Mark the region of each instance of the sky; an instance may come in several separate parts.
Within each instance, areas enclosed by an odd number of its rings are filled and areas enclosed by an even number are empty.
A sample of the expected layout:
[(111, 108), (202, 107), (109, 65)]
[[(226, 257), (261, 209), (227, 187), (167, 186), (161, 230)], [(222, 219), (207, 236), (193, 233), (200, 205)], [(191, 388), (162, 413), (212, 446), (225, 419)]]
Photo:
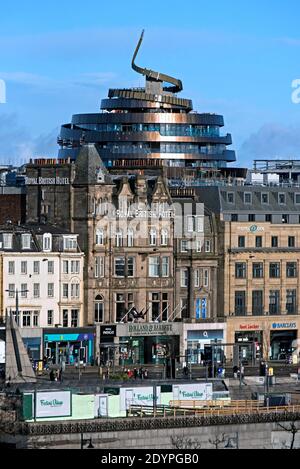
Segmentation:
[(21, 164), (33, 157), (43, 156), (56, 157), (58, 148), (56, 143), (60, 125), (69, 122), (73, 114), (99, 112), (101, 99), (107, 96), (108, 88), (119, 87), (143, 86), (143, 77), (131, 70), (131, 59), (142, 29), (145, 29), (144, 41), (137, 59), (139, 65), (171, 75), (182, 80), (184, 89), (180, 96), (193, 100), (194, 110), (224, 115), (225, 127), (222, 132), (232, 134), (233, 142), (231, 149), (236, 149), (239, 166), (252, 166), (253, 159), (270, 158), (300, 158), (300, 104), (292, 102), (292, 82), (300, 78), (300, 31), (299, 27), (300, 5), (299, 0), (215, 0), (211, 2), (200, 0), (151, 0), (151, 2), (114, 0), (110, 2), (101, 0), (69, 1), (65, 0), (46, 2), (30, 0), (1, 1), (0, 10), (0, 80), (6, 84), (6, 103), (0, 103), (0, 164)]

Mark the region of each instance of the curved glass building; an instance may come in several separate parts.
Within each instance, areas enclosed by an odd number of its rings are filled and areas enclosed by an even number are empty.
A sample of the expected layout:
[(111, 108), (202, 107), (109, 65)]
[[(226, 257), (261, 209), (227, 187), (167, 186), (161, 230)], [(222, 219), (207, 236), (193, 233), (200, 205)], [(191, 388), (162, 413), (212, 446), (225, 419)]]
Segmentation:
[(215, 114), (199, 113), (193, 111), (192, 101), (178, 97), (182, 87), (181, 81), (167, 75), (140, 67), (135, 64), (135, 59), (143, 38), (143, 32), (132, 59), (132, 66), (135, 71), (145, 75), (145, 88), (117, 89), (109, 89), (108, 98), (101, 101), (101, 112), (94, 114), (82, 114), (74, 115), (71, 123), (62, 126), (58, 142), (60, 146), (59, 159), (76, 159), (81, 146), (88, 143), (94, 143), (98, 146), (101, 157), (106, 166), (110, 168), (132, 168), (163, 166), (167, 168), (216, 169), (226, 168), (227, 164), (236, 161), (235, 152), (226, 148), (232, 144), (231, 134), (222, 135), (220, 131), (224, 124), (223, 117)]

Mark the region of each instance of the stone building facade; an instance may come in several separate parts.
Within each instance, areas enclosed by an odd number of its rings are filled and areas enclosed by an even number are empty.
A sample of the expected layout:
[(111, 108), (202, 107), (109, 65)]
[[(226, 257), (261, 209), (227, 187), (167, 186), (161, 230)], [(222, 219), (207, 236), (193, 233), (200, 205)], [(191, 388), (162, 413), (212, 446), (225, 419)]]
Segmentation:
[(144, 321), (183, 320), (193, 322), (213, 321), (218, 317), (217, 304), (217, 273), (219, 257), (215, 223), (213, 214), (204, 211), (204, 207), (193, 191), (169, 190), (163, 174), (158, 170), (152, 172), (139, 170), (126, 175), (122, 170), (109, 173), (102, 163), (99, 153), (94, 145), (84, 145), (75, 162), (37, 161), (27, 167), (27, 220), (33, 222), (43, 220), (63, 226), (79, 234), (79, 244), (86, 256), (84, 277), (85, 289), (85, 325), (120, 322), (132, 307), (144, 315)]

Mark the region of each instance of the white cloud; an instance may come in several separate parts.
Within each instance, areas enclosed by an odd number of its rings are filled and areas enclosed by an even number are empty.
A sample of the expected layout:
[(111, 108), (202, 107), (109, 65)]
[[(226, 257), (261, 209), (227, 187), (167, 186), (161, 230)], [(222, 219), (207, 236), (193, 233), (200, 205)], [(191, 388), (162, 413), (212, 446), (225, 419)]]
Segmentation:
[(250, 165), (254, 159), (300, 159), (300, 126), (285, 126), (278, 123), (268, 123), (263, 126), (255, 133), (249, 136), (242, 145), (238, 152), (240, 164), (246, 164)]
[(28, 162), (30, 158), (39, 156), (44, 157), (56, 157), (58, 152), (57, 137), (59, 131), (58, 127), (48, 134), (43, 134), (36, 137), (32, 135), (30, 131), (19, 123), (19, 119), (17, 114), (7, 114), (1, 115), (0, 126), (0, 139), (1, 143), (0, 148), (0, 164), (11, 164), (20, 165)]

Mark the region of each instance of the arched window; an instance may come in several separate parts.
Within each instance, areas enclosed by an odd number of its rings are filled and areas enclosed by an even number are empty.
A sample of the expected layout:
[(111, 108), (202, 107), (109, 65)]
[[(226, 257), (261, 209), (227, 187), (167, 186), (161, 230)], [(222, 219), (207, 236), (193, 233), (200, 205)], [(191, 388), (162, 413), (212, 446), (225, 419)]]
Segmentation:
[(102, 295), (97, 295), (95, 299), (95, 315), (94, 320), (95, 318), (95, 323), (103, 323), (104, 321), (104, 299)]
[(118, 230), (115, 235), (115, 243), (116, 247), (123, 247), (123, 234), (122, 230)]
[(49, 233), (45, 233), (43, 236), (43, 251), (51, 251), (52, 249), (52, 235)]
[(150, 245), (152, 246), (156, 246), (157, 242), (157, 232), (155, 228), (151, 228), (150, 231)]
[(166, 229), (162, 229), (161, 234), (161, 245), (165, 246), (168, 245), (168, 230)]
[(96, 245), (100, 245), (103, 246), (104, 244), (104, 233), (103, 229), (97, 229), (96, 232)]
[(128, 247), (133, 247), (134, 245), (134, 233), (133, 229), (128, 229), (127, 236), (127, 243)]

